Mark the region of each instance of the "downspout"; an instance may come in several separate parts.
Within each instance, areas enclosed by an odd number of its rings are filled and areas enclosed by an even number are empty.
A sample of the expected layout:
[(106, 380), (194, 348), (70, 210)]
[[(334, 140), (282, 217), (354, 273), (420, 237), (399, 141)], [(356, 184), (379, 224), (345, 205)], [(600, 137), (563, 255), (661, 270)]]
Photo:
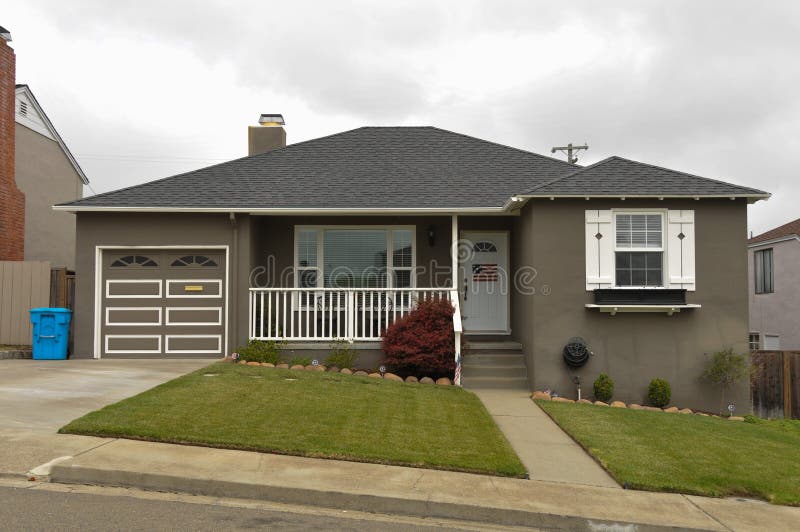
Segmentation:
[[(236, 337), (238, 336), (238, 261), (238, 225), (235, 213), (230, 211), (229, 218), (232, 228), (231, 259), (229, 266), (231, 279), (231, 287), (228, 286), (230, 303), (232, 308), (231, 314), (233, 327), (229, 326), (229, 333)], [(234, 349), (230, 338), (228, 338), (228, 351)]]

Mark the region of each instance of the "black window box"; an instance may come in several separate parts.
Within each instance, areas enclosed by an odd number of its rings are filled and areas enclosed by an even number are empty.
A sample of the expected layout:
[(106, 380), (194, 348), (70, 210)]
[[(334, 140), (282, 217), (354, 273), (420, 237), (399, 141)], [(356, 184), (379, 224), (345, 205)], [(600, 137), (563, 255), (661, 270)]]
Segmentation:
[(595, 300), (595, 304), (602, 305), (686, 305), (686, 289), (594, 289)]

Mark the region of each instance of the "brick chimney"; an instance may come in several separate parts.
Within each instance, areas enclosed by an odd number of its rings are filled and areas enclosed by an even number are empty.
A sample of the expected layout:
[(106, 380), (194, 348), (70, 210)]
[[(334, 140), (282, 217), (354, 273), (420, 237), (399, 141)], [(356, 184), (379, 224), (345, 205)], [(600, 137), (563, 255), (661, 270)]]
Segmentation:
[(278, 148), (282, 148), (286, 146), (286, 130), (282, 127), (286, 124), (281, 114), (261, 114), (259, 121), (259, 126), (248, 126), (248, 155), (252, 156), (274, 150)]
[(15, 53), (8, 43), (11, 39), (10, 33), (4, 28), (0, 27), (0, 260), (10, 260), (19, 261), (24, 260), (24, 243), (25, 205), (24, 194), (16, 187), (15, 175)]

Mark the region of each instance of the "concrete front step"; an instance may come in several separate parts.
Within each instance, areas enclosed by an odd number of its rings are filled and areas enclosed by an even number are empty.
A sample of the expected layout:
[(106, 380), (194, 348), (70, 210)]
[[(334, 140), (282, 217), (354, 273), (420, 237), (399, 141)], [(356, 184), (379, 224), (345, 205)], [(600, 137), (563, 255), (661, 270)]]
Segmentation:
[(467, 389), (497, 389), (510, 390), (508, 389), (529, 391), (529, 385), (527, 377), (517, 377), (513, 378), (503, 377), (472, 377), (462, 376), (462, 386)]
[(522, 344), (518, 342), (471, 342), (467, 339), (467, 351), (470, 353), (479, 353), (483, 354), (488, 353), (522, 353)]
[(514, 366), (525, 365), (524, 355), (520, 354), (488, 354), (477, 354), (470, 352), (463, 357), (463, 364), (468, 365)]
[(464, 378), (483, 377), (504, 377), (511, 378), (527, 376), (527, 371), (525, 365), (478, 365), (464, 364), (462, 367), (462, 374)]

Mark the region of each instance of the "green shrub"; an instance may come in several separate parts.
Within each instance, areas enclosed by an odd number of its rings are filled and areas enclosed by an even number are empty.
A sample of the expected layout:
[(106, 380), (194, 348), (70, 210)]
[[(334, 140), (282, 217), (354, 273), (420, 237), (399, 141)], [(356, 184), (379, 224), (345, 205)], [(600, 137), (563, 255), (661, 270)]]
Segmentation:
[(289, 364), (291, 366), (295, 365), (299, 365), (306, 366), (311, 365), (312, 361), (313, 360), (309, 357), (296, 357), (292, 358)]
[(280, 342), (272, 340), (267, 341), (257, 340), (250, 340), (246, 346), (241, 346), (237, 349), (241, 361), (266, 362), (274, 364), (278, 364), (281, 359), (281, 351), (283, 344)]
[(614, 384), (610, 376), (602, 372), (594, 382), (594, 395), (597, 401), (607, 402), (612, 398), (614, 390)]
[(358, 358), (358, 354), (349, 341), (340, 339), (338, 339), (333, 341), (330, 345), (331, 352), (326, 361), (327, 366), (335, 366), (341, 369), (347, 368), (352, 370)]
[(659, 408), (663, 408), (669, 404), (671, 397), (671, 388), (669, 384), (665, 379), (656, 378), (650, 381), (648, 389), (648, 398), (651, 405)]

